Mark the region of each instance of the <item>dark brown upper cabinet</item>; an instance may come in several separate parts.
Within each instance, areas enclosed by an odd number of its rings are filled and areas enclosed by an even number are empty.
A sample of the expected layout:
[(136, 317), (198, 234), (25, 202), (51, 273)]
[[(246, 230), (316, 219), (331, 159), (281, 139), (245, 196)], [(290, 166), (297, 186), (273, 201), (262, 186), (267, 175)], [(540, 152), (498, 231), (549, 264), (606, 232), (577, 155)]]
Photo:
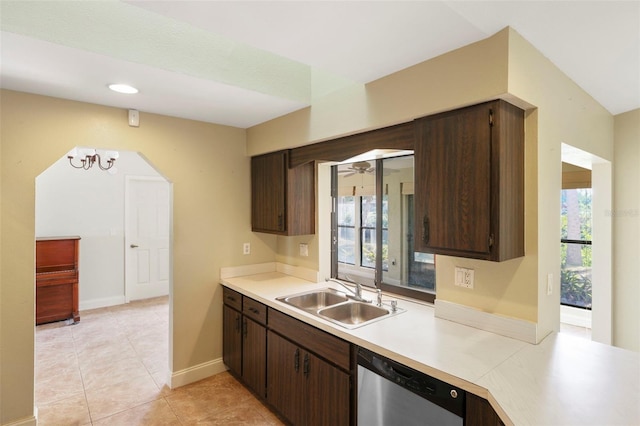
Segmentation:
[(315, 233), (315, 162), (308, 162), (293, 168), (289, 168), (289, 150), (285, 150), (253, 157), (251, 161), (252, 216), (252, 231), (290, 236), (297, 235), (309, 235)]
[(414, 234), (416, 251), (495, 261), (501, 261), (524, 256), (524, 111), (502, 100), (497, 100), (486, 103), (425, 117), (415, 121), (416, 140), (415, 147), (415, 219)]

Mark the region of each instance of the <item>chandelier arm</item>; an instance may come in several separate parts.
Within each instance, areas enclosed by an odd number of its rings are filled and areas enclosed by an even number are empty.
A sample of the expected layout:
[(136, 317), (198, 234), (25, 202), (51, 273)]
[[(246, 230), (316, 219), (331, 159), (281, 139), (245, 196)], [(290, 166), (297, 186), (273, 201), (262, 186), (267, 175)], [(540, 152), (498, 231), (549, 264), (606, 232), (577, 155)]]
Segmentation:
[(97, 157), (97, 162), (100, 169), (105, 171), (110, 169), (113, 165), (113, 162), (116, 160), (111, 159), (107, 160), (107, 162), (106, 166), (103, 166), (101, 160), (101, 158), (99, 154), (96, 154), (95, 157)]
[(73, 156), (68, 156), (69, 162), (71, 166), (77, 169), (82, 169), (84, 165), (84, 162), (82, 165), (78, 166), (74, 165), (73, 162)]
[(71, 155), (66, 156), (69, 160), (70, 165), (74, 168), (87, 170), (91, 169), (93, 165), (97, 162), (100, 169), (105, 171), (112, 168), (116, 160), (116, 158), (111, 157), (106, 161), (106, 165), (103, 165), (99, 154), (97, 153), (91, 155), (86, 155), (84, 158), (80, 159), (81, 165), (74, 165), (73, 161), (75, 157)]

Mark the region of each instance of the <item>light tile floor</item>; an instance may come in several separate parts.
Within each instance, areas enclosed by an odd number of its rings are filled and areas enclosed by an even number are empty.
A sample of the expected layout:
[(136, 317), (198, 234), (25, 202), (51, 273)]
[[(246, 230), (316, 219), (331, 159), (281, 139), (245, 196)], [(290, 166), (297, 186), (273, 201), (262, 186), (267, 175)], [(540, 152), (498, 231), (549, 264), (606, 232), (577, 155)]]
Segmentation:
[(73, 326), (60, 322), (36, 326), (36, 372), (35, 395), (39, 426), (56, 425), (123, 425), (281, 425), (280, 420), (228, 373), (222, 373), (207, 379), (172, 390), (167, 386), (168, 368), (168, 297), (160, 297), (118, 306), (81, 312), (81, 321)]
[(560, 323), (560, 332), (569, 334), (586, 339), (591, 340), (592, 336), (592, 332), (591, 328), (581, 327), (568, 324), (564, 323)]

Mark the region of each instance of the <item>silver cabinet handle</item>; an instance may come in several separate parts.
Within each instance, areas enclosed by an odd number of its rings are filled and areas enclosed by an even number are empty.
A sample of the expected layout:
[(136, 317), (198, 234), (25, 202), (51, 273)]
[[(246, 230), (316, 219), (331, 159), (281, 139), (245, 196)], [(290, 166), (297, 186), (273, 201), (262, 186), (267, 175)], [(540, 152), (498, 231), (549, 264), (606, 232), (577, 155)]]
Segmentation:
[(140, 246), (133, 244), (132, 244), (129, 246), (132, 248), (136, 248)]

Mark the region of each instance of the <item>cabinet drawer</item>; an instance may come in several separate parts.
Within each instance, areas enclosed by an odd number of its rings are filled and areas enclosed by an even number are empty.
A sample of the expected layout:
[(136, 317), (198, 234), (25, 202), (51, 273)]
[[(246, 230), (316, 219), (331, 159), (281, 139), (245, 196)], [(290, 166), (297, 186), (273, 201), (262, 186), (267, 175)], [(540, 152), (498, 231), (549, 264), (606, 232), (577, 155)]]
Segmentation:
[(350, 343), (289, 316), (273, 309), (269, 309), (269, 328), (285, 337), (343, 369), (349, 371), (351, 358), (350, 351), (351, 347)]
[(239, 311), (243, 310), (242, 309), (242, 295), (236, 291), (223, 287), (223, 303)]
[(267, 307), (261, 303), (247, 297), (243, 297), (243, 314), (247, 316), (264, 325), (266, 325), (267, 321)]

